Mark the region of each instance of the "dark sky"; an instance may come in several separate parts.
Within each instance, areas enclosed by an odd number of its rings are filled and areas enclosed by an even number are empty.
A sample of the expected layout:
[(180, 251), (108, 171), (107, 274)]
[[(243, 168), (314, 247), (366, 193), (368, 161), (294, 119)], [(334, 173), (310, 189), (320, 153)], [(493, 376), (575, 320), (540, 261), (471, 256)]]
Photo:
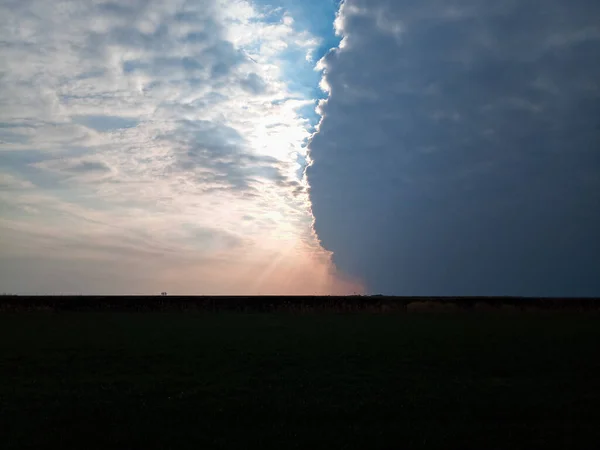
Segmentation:
[(309, 147), (313, 163), (307, 171), (316, 232), (324, 247), (333, 252), (336, 265), (343, 272), (364, 282), (369, 292), (404, 295), (512, 295), (585, 296), (600, 295), (600, 20), (600, 2), (592, 0), (447, 1), (347, 0), (336, 23), (344, 39), (342, 48), (330, 52), (323, 61), (330, 97), (322, 107), (324, 118)]

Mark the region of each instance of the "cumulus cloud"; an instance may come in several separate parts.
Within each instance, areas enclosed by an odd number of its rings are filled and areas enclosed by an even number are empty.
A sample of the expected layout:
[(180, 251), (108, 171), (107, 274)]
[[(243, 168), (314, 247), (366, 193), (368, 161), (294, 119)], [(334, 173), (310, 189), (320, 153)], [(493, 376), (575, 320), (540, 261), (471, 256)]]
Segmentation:
[(334, 23), (343, 42), (319, 62), (329, 99), (319, 105), (323, 118), (310, 143), (311, 166), (307, 170), (315, 230), (324, 247), (333, 252), (335, 264), (346, 273), (365, 281), (368, 291), (412, 295), (598, 295), (600, 291), (600, 241), (597, 236), (600, 225), (600, 128), (600, 66), (599, 3), (588, 0), (540, 2), (508, 0), (497, 2), (430, 0), (422, 2), (381, 0), (345, 0)]
[(135, 0), (119, 2), (105, 0), (7, 1), (0, 3), (0, 73), (0, 167), (11, 192), (0, 194), (2, 247), (0, 262), (3, 290), (21, 292), (52, 292), (65, 291), (126, 293), (162, 291), (196, 293), (323, 293), (355, 290), (352, 285), (339, 280), (309, 226), (312, 220), (300, 159), (306, 155), (305, 141), (310, 135), (308, 122), (298, 110), (314, 101), (289, 88), (279, 63), (290, 52), (309, 52), (319, 41), (314, 35), (296, 28), (290, 15), (274, 20), (249, 2), (238, 0)]

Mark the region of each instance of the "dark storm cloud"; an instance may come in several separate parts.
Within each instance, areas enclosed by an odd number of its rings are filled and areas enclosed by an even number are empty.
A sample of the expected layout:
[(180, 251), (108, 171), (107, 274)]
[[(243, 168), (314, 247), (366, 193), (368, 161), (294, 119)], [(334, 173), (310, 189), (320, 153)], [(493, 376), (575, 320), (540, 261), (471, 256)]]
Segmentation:
[(307, 170), (316, 231), (325, 248), (333, 251), (338, 268), (365, 281), (370, 291), (412, 295), (600, 295), (600, 44), (600, 3), (590, 0), (534, 2), (427, 1), (423, 2), (349, 0), (342, 8), (339, 22), (346, 37), (344, 48), (329, 53), (324, 60), (326, 79), (331, 91), (320, 129), (310, 144), (313, 165)]

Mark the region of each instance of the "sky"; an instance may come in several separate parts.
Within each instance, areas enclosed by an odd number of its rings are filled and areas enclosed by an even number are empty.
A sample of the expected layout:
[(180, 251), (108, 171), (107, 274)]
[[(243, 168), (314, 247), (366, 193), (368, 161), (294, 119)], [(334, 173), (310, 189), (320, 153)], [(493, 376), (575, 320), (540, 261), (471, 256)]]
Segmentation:
[(0, 0), (0, 291), (9, 293), (116, 294), (332, 294), (600, 296), (600, 23), (600, 3), (593, 0), (501, 0), (492, 3), (475, 0), (310, 0), (303, 2), (287, 0)]

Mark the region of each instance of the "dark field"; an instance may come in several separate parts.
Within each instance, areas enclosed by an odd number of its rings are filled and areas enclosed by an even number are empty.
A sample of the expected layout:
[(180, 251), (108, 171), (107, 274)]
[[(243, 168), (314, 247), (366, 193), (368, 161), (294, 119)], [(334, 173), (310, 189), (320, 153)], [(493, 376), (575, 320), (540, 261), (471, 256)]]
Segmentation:
[(321, 314), (215, 312), (211, 313), (35, 312), (0, 314), (0, 448), (157, 449), (217, 448), (306, 449), (437, 448), (597, 448), (600, 441), (600, 316), (596, 313), (485, 314), (481, 313), (433, 314), (374, 313)]

